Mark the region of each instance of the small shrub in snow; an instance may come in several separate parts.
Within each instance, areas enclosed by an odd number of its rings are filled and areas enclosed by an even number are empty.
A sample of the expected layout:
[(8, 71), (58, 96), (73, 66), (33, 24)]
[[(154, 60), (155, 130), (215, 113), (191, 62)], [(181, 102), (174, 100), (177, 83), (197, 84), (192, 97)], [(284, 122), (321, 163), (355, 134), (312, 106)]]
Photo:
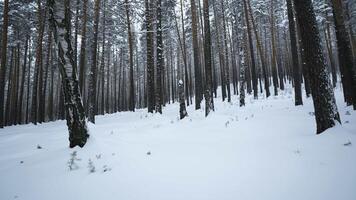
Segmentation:
[(95, 168), (94, 164), (91, 160), (90, 158), (88, 164), (89, 173), (94, 173), (95, 172)]
[(101, 159), (101, 154), (99, 154), (97, 155), (96, 156), (97, 159)]
[(225, 124), (226, 129), (230, 123), (228, 120)]
[(37, 145), (37, 149), (41, 149), (43, 148), (39, 145)]
[(345, 146), (351, 146), (352, 145), (351, 141), (348, 141), (348, 142), (343, 145)]
[(76, 162), (76, 161), (80, 161), (82, 159), (77, 158), (77, 152), (75, 151), (69, 155), (71, 156), (71, 157), (67, 164), (68, 164), (69, 169), (70, 171), (79, 169), (79, 167)]
[(351, 115), (350, 111), (346, 111), (345, 115)]
[(104, 165), (103, 168), (103, 173), (107, 172), (108, 171), (109, 171), (113, 170), (106, 165)]
[(151, 155), (151, 152), (149, 151), (148, 150), (147, 155)]

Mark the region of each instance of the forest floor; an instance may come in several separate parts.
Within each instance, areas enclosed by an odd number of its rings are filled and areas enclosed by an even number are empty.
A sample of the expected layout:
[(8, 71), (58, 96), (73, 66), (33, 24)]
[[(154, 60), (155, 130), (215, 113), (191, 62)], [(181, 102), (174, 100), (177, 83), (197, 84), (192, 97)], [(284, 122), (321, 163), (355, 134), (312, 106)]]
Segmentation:
[[(97, 124), (89, 126), (91, 135), (86, 146), (82, 148), (68, 149), (68, 134), (64, 120), (35, 126), (31, 125), (14, 126), (0, 129), (0, 200), (18, 199), (29, 200), (214, 200), (293, 200), (309, 199), (318, 200), (352, 200), (356, 199), (356, 114), (351, 107), (346, 107), (342, 100), (341, 90), (336, 90), (337, 101), (343, 124), (329, 130), (317, 136), (311, 99), (304, 99), (304, 106), (295, 107), (291, 87), (277, 96), (266, 99), (261, 96), (259, 100), (255, 100), (249, 95), (246, 99), (246, 107), (239, 108), (237, 95), (233, 97), (233, 103), (222, 103), (220, 98), (215, 100), (216, 111), (205, 119), (203, 110), (195, 111), (193, 105), (188, 108), (189, 117), (182, 121), (178, 120), (178, 104), (168, 105), (164, 110), (164, 115), (148, 114), (146, 110), (138, 110), (134, 113), (126, 112), (97, 117)], [(77, 156), (72, 156), (75, 150)]]

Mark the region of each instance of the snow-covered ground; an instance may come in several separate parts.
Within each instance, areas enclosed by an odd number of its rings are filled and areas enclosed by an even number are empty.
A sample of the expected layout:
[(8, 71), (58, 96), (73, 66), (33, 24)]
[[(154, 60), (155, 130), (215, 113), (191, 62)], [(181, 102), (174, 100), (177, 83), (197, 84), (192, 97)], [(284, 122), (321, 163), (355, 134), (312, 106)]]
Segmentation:
[[(97, 125), (90, 125), (90, 139), (84, 148), (68, 149), (67, 129), (64, 121), (43, 124), (38, 126), (28, 125), (9, 127), (0, 130), (0, 200), (18, 199), (29, 200), (176, 200), (294, 200), (336, 200), (356, 200), (356, 114), (351, 107), (346, 107), (342, 100), (342, 93), (338, 90), (336, 95), (343, 124), (331, 129), (320, 135), (316, 135), (316, 130), (311, 99), (304, 100), (304, 106), (295, 108), (292, 93), (289, 89), (278, 97), (262, 98), (256, 101), (248, 96), (246, 107), (239, 108), (237, 96), (233, 96), (233, 103), (222, 103), (220, 98), (215, 100), (216, 112), (206, 119), (203, 111), (195, 111), (191, 105), (188, 109), (189, 117), (181, 121), (177, 119), (179, 109), (177, 104), (166, 106), (163, 116), (147, 114), (146, 110), (139, 110), (134, 113), (120, 113), (97, 117)], [(74, 150), (78, 154), (70, 171), (68, 162)], [(92, 164), (89, 168), (89, 159)]]

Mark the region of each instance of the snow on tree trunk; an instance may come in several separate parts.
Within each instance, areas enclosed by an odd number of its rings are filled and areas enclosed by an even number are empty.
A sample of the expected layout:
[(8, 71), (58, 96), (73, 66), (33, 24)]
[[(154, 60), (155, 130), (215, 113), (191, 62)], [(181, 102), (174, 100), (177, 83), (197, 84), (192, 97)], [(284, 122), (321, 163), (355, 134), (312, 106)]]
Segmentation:
[(186, 109), (185, 99), (184, 88), (184, 84), (182, 80), (179, 80), (178, 85), (179, 100), (180, 104), (180, 119), (183, 119), (184, 118), (188, 115)]
[(77, 146), (83, 147), (85, 144), (89, 136), (85, 116), (84, 110), (79, 89), (79, 83), (77, 77), (77, 72), (74, 61), (71, 42), (70, 19), (70, 5), (69, 7), (70, 0), (48, 0), (50, 16), (50, 20), (53, 31), (54, 37), (58, 51), (59, 63), (59, 68), (62, 79), (62, 84), (65, 100), (66, 117), (69, 134), (70, 148)]
[(332, 88), (321, 45), (321, 41), (317, 25), (316, 18), (311, 0), (297, 0), (299, 1), (294, 1), (296, 10), (296, 14), (298, 19), (303, 49), (307, 65), (311, 67), (308, 68), (308, 73), (310, 77), (310, 83), (314, 106), (317, 129), (317, 135), (328, 129), (336, 125), (336, 121), (340, 122), (340, 117), (337, 108), (334, 95)]

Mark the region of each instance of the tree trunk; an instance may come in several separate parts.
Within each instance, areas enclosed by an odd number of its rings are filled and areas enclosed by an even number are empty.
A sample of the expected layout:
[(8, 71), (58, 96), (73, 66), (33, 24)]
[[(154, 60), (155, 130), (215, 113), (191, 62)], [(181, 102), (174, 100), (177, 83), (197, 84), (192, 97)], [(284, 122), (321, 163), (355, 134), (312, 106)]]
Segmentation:
[(250, 23), (248, 15), (247, 3), (246, 0), (243, 0), (244, 8), (245, 20), (246, 22), (249, 46), (251, 61), (251, 65), (252, 81), (252, 85), (255, 99), (258, 99), (258, 82), (257, 78), (256, 65), (254, 55), (254, 50), (252, 38)]
[(294, 1), (296, 10), (296, 15), (298, 19), (303, 46), (307, 65), (311, 66), (308, 70), (310, 77), (311, 90), (313, 99), (317, 128), (317, 135), (328, 129), (336, 125), (336, 121), (340, 122), (340, 117), (337, 108), (334, 95), (326, 66), (324, 57), (321, 46), (321, 40), (319, 34), (316, 18), (311, 0), (297, 0), (299, 1)]
[(197, 11), (196, 7), (195, 0), (190, 0), (191, 4), (192, 26), (192, 43), (193, 47), (194, 65), (194, 70), (195, 78), (194, 76), (195, 86), (195, 109), (197, 110), (201, 108), (202, 94), (202, 82), (200, 62), (199, 50), (198, 37), (198, 33), (197, 26), (198, 22), (197, 15)]
[(97, 60), (98, 32), (99, 18), (100, 4), (100, 0), (95, 0), (95, 6), (94, 11), (95, 9), (94, 20), (94, 36), (92, 45), (91, 49), (92, 49), (91, 55), (92, 53), (92, 59), (89, 77), (88, 99), (88, 118), (90, 122), (95, 123), (95, 117), (97, 104), (96, 103), (96, 93), (97, 73)]
[(83, 147), (85, 144), (89, 136), (86, 124), (84, 109), (81, 98), (77, 76), (77, 72), (74, 61), (74, 57), (70, 37), (71, 33), (70, 28), (70, 0), (48, 0), (48, 4), (50, 8), (50, 19), (55, 41), (58, 48), (59, 62), (59, 67), (62, 79), (64, 95), (65, 99), (66, 117), (69, 134), (70, 148), (77, 146)]
[(184, 94), (184, 84), (182, 80), (179, 80), (178, 85), (179, 96), (180, 110), (180, 119), (184, 119), (187, 115), (188, 116), (186, 109), (185, 99)]
[(205, 99), (206, 103), (205, 110), (205, 116), (208, 116), (211, 111), (214, 110), (214, 104), (212, 94), (212, 80), (211, 53), (211, 38), (210, 29), (209, 8), (209, 2), (208, 0), (204, 0), (203, 3), (204, 23), (204, 42), (205, 40), (204, 47), (205, 68), (206, 85), (205, 88)]
[(292, 0), (287, 0), (288, 17), (289, 21), (289, 30), (290, 34), (291, 50), (292, 55), (291, 57), (293, 65), (293, 74), (294, 82), (295, 100), (295, 104), (296, 106), (304, 104), (303, 103), (302, 98), (301, 81), (301, 77), (297, 54), (298, 56), (297, 43), (294, 16), (293, 11)]
[(146, 46), (147, 54), (147, 81), (148, 111), (149, 113), (153, 113), (155, 109), (155, 83), (154, 62), (153, 41), (153, 27), (152, 4), (151, 0), (145, 0), (146, 10), (146, 14), (145, 12), (146, 18), (146, 28), (147, 34), (146, 32), (147, 48)]
[(348, 103), (353, 105), (354, 110), (356, 110), (356, 74), (355, 70), (356, 70), (355, 62), (353, 57), (351, 45), (351, 41), (346, 28), (343, 14), (342, 1), (340, 0), (332, 0), (333, 10), (335, 25), (336, 34), (338, 49), (338, 54), (339, 58), (340, 68), (344, 68), (345, 74), (341, 78), (346, 80), (342, 82), (347, 86), (343, 88), (347, 90), (346, 92), (351, 96)]
[(157, 83), (156, 92), (156, 112), (160, 113), (162, 114), (163, 94), (163, 87), (162, 80), (164, 64), (163, 51), (163, 47), (162, 28), (162, 20), (161, 1), (163, 0), (158, 0), (156, 1), (157, 5), (156, 11), (157, 13), (157, 25), (156, 23), (157, 28), (157, 32), (156, 36), (157, 40), (157, 55), (156, 53), (157, 58), (157, 62), (156, 67), (157, 65), (157, 70), (156, 85)]
[(8, 17), (9, 9), (9, 0), (4, 0), (3, 17), (2, 35), (1, 42), (1, 57), (0, 76), (0, 128), (3, 128), (5, 124), (4, 121), (4, 107), (5, 87), (5, 76), (6, 72), (7, 56), (7, 52), (8, 32), (8, 27), (9, 15)]
[(85, 86), (85, 73), (86, 67), (85, 69), (86, 61), (85, 63), (86, 55), (86, 44), (87, 36), (86, 38), (87, 19), (87, 4), (88, 0), (83, 0), (82, 22), (81, 39), (80, 55), (79, 62), (79, 81), (82, 95), (84, 96)]

